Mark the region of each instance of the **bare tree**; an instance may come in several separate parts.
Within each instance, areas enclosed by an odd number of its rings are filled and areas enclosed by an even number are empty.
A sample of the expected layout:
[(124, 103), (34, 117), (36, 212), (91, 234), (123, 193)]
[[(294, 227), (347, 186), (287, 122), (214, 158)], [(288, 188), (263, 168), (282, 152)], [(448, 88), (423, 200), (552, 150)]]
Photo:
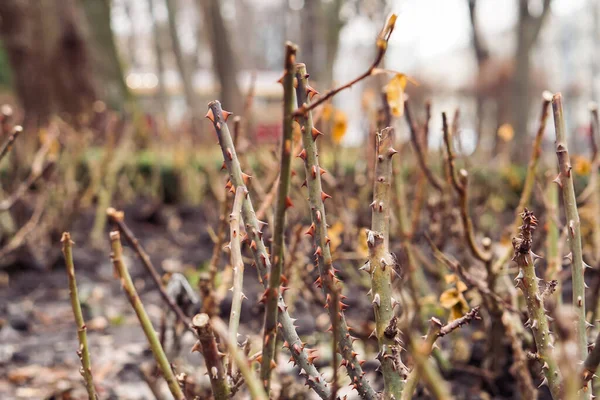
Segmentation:
[(207, 30), (206, 34), (210, 43), (214, 70), (220, 84), (222, 102), (225, 108), (230, 111), (241, 113), (243, 106), (243, 98), (237, 80), (239, 70), (229, 32), (221, 13), (220, 0), (197, 0), (197, 3), (204, 18), (205, 26)]
[(86, 41), (82, 32), (80, 15), (74, 0), (19, 1), (15, 0), (5, 0), (0, 8), (0, 34), (5, 46), (13, 72), (16, 93), (26, 113), (26, 124), (35, 123), (44, 123), (50, 115), (56, 112), (64, 112), (75, 115), (86, 111), (95, 99), (96, 93), (93, 83)]
[(181, 81), (186, 102), (196, 123), (201, 116), (197, 96), (193, 84), (193, 75), (189, 64), (186, 60), (182, 48), (177, 28), (177, 17), (178, 7), (177, 0), (165, 0), (168, 12), (168, 22), (172, 45), (172, 49), (175, 57), (177, 67)]
[(519, 161), (526, 161), (528, 154), (527, 148), (528, 148), (530, 141), (528, 134), (528, 125), (530, 105), (530, 85), (531, 59), (531, 51), (537, 40), (545, 19), (549, 13), (551, 0), (543, 0), (543, 7), (540, 15), (533, 15), (529, 8), (529, 0), (518, 0), (518, 13), (515, 61), (511, 101), (512, 109), (512, 123), (516, 134), (515, 141), (515, 155)]

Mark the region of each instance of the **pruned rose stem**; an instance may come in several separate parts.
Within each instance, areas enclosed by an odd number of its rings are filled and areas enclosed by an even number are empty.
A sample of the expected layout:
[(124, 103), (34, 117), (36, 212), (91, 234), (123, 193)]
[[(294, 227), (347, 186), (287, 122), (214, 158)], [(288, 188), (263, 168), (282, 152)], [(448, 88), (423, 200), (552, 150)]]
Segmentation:
[[(306, 183), (308, 190), (310, 211), (312, 223), (307, 233), (314, 239), (315, 249), (315, 260), (319, 270), (319, 277), (316, 283), (328, 297), (327, 305), (332, 322), (332, 330), (338, 341), (338, 348), (348, 373), (352, 380), (352, 385), (363, 399), (376, 399), (376, 393), (364, 376), (361, 364), (353, 347), (353, 339), (349, 333), (343, 311), (346, 305), (339, 301), (333, 304), (334, 299), (339, 294), (337, 272), (333, 266), (329, 239), (327, 235), (327, 226), (324, 202), (330, 196), (323, 191), (322, 186), (321, 176), (324, 171), (319, 166), (316, 140), (321, 134), (313, 125), (312, 113), (308, 112), (301, 120), (303, 149), (299, 155), (304, 162), (306, 174)], [(298, 86), (296, 92), (298, 104), (309, 104), (312, 89), (308, 84), (308, 75), (304, 64), (297, 64), (297, 76)]]
[(233, 343), (237, 344), (237, 338), (240, 319), (242, 301), (245, 297), (243, 292), (244, 264), (241, 251), (240, 211), (247, 192), (245, 187), (240, 186), (236, 189), (236, 193), (233, 204), (232, 211), (229, 217), (230, 231), (230, 249), (231, 263), (233, 270), (233, 286), (232, 303), (229, 321), (229, 341)]
[(210, 317), (206, 314), (202, 313), (194, 316), (191, 323), (191, 327), (195, 334), (198, 340), (192, 349), (192, 352), (198, 351), (202, 353), (208, 371), (208, 375), (210, 380), (213, 394), (215, 400), (224, 400), (229, 399), (229, 387), (227, 383), (226, 371), (223, 365), (223, 360), (224, 354), (219, 352), (214, 332), (211, 323)]
[[(308, 353), (305, 349), (305, 345), (297, 334), (294, 322), (287, 311), (287, 307), (283, 298), (280, 293), (279, 298), (279, 316), (280, 330), (292, 355), (293, 360), (305, 374), (306, 382), (322, 399), (330, 399), (330, 390), (325, 380), (319, 373), (313, 363), (309, 361)], [(222, 109), (219, 101), (212, 101), (209, 105), (207, 116), (211, 121), (215, 129), (224, 158), (225, 165), (228, 171), (232, 188), (243, 186), (248, 176), (242, 173), (240, 165), (226, 120), (230, 114)], [(270, 259), (263, 241), (262, 224), (256, 217), (251, 199), (248, 194), (242, 203), (241, 215), (261, 281), (266, 287), (268, 274), (271, 266)]]
[(261, 377), (266, 392), (269, 392), (271, 371), (274, 361), (277, 328), (278, 308), (278, 303), (284, 260), (284, 233), (286, 209), (292, 205), (289, 195), (291, 175), (291, 168), (293, 132), (293, 125), (294, 121), (292, 115), (295, 103), (295, 93), (294, 89), (296, 46), (289, 42), (286, 45), (284, 66), (285, 74), (282, 81), (284, 90), (283, 115), (283, 136), (281, 140), (280, 163), (280, 169), (277, 198), (275, 211), (271, 253), (271, 270), (269, 276), (269, 285), (263, 296), (266, 305), (263, 341), (263, 350), (261, 364)]
[(169, 296), (160, 276), (148, 255), (124, 220), (124, 213), (113, 208), (108, 208), (106, 211), (109, 221), (114, 224), (123, 235), (128, 244), (132, 247), (156, 285), (164, 301), (175, 314), (178, 320), (186, 326), (189, 326), (191, 321), (175, 301)]
[(548, 385), (554, 399), (557, 400), (561, 398), (561, 377), (557, 362), (552, 346), (548, 321), (538, 282), (540, 280), (536, 275), (534, 263), (534, 254), (531, 250), (533, 232), (537, 226), (537, 218), (526, 208), (521, 215), (523, 222), (519, 230), (519, 236), (513, 239), (513, 246), (514, 252), (513, 259), (519, 267), (519, 273), (516, 279), (517, 285), (523, 292), (526, 301), (529, 319), (527, 325), (531, 328), (539, 358), (543, 365), (544, 383)]
[(572, 302), (577, 314), (576, 334), (579, 351), (578, 359), (583, 360), (586, 353), (587, 346), (585, 308), (585, 292), (584, 269), (587, 265), (583, 262), (579, 213), (577, 207), (570, 160), (567, 143), (565, 123), (562, 104), (562, 95), (558, 93), (553, 96), (552, 102), (556, 135), (556, 151), (559, 173), (556, 180), (562, 193), (563, 203), (567, 220), (568, 232), (567, 236), (572, 260), (571, 264), (572, 278)]
[(392, 277), (395, 265), (395, 261), (389, 251), (389, 239), (392, 179), (392, 158), (397, 152), (393, 147), (393, 128), (386, 128), (376, 134), (375, 139), (375, 166), (373, 200), (371, 204), (372, 214), (371, 230), (367, 234), (367, 243), (369, 250), (369, 271), (371, 278), (372, 301), (376, 325), (376, 332), (379, 348), (379, 353), (384, 381), (384, 398), (389, 399), (400, 397), (404, 385), (403, 366), (399, 360), (400, 348), (399, 339), (396, 335), (390, 336), (386, 335), (386, 330), (394, 318), (394, 301), (392, 297)]
[(123, 261), (122, 256), (122, 246), (119, 231), (110, 231), (111, 250), (111, 258), (115, 268), (120, 277), (122, 287), (126, 294), (137, 316), (141, 326), (145, 334), (157, 363), (168, 385), (169, 389), (176, 400), (186, 399), (173, 372), (170, 364), (165, 354), (155, 330), (136, 290), (128, 270)]
[(86, 389), (88, 394), (89, 400), (97, 400), (97, 396), (93, 380), (90, 357), (87, 338), (87, 328), (84, 320), (78, 293), (76, 281), (72, 250), (72, 243), (70, 233), (64, 232), (61, 240), (62, 244), (62, 248), (66, 266), (69, 285), (69, 292), (71, 303), (76, 325), (79, 342), (79, 348), (77, 351), (82, 366), (80, 372), (85, 382)]

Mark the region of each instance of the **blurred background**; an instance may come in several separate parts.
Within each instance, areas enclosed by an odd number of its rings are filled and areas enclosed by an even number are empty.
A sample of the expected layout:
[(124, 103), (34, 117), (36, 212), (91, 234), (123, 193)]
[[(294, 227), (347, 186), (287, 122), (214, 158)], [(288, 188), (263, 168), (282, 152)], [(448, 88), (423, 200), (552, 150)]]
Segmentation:
[[(326, 191), (334, 197), (327, 204), (332, 251), (350, 293), (366, 293), (368, 284), (356, 271), (366, 258), (364, 228), (370, 225), (375, 131), (379, 130), (386, 100), (397, 102), (392, 121), (400, 154), (395, 169), (412, 207), (410, 239), (423, 251), (423, 266), (434, 264), (425, 236), (449, 243), (446, 250), (471, 263), (463, 242), (458, 208), (448, 207), (441, 195), (431, 189), (412, 147), (421, 142), (432, 171), (443, 178), (441, 111), (451, 116), (459, 163), (470, 171), (470, 212), (477, 232), (492, 239), (496, 256), (510, 246), (511, 225), (523, 186), (541, 110), (543, 91), (562, 92), (577, 192), (591, 186), (579, 200), (586, 254), (598, 254), (590, 245), (597, 214), (591, 176), (596, 176), (600, 160), (590, 124), (590, 102), (600, 100), (600, 0), (0, 0), (0, 142), (21, 132), (0, 166), (0, 399), (81, 398), (76, 343), (60, 246), (62, 232), (70, 230), (76, 244), (74, 256), (101, 398), (153, 398), (150, 391), (157, 378), (140, 371), (141, 360), (151, 361), (144, 338), (114, 276), (109, 256), (107, 207), (124, 208), (126, 221), (166, 278), (179, 272), (196, 288), (202, 273), (213, 267), (219, 270), (220, 316), (229, 316), (229, 255), (222, 251), (232, 198), (223, 187), (227, 180), (212, 124), (205, 117), (207, 102), (217, 99), (241, 120), (229, 119), (244, 172), (254, 176), (249, 187), (261, 220), (271, 220), (279, 166), (283, 90), (278, 81), (282, 74), (285, 40), (299, 45), (297, 61), (306, 63), (312, 84), (321, 94), (364, 73), (376, 57), (376, 38), (391, 12), (399, 15), (381, 67), (390, 71), (372, 76), (342, 92), (313, 112), (317, 126), (325, 135), (318, 141)], [(324, 296), (313, 289), (317, 273), (312, 261), (312, 243), (302, 234), (310, 224), (301, 161), (295, 160), (292, 193), (295, 206), (288, 211), (288, 234), (298, 283), (286, 294), (292, 315), (296, 308), (300, 335), (315, 346), (327, 346), (329, 320), (322, 307)], [(499, 398), (515, 398), (516, 389), (507, 364), (491, 379), (486, 371), (468, 375), (483, 364), (486, 335), (474, 335), (453, 346), (448, 360), (465, 380), (461, 386), (467, 393), (476, 382)], [(532, 203), (543, 223), (546, 187), (556, 203), (554, 133), (551, 115), (543, 131), (542, 154)], [(262, 309), (257, 301), (263, 289), (253, 268), (247, 268), (241, 332), (250, 336), (261, 331)], [(165, 310), (149, 278), (128, 247), (125, 253), (138, 288), (154, 322), (165, 321)], [(347, 319), (364, 339), (372, 332), (371, 304), (365, 296), (351, 296)], [(183, 354), (198, 385), (196, 393), (207, 393), (208, 383), (199, 357)], [(422, 292), (427, 316), (446, 318), (433, 290)], [(391, 245), (401, 264), (406, 261), (399, 224), (393, 216)], [(436, 264), (426, 271), (427, 282), (443, 291), (448, 285)], [(284, 366), (278, 388), (294, 392), (297, 374)], [(417, 130), (412, 144), (403, 104), (408, 97)], [(378, 349), (369, 341), (359, 351), (372, 361)], [(594, 279), (592, 304), (598, 304), (600, 273)], [(373, 365), (366, 364), (370, 380), (382, 384)], [(327, 375), (327, 359), (319, 362)], [(168, 355), (181, 356), (181, 347)]]

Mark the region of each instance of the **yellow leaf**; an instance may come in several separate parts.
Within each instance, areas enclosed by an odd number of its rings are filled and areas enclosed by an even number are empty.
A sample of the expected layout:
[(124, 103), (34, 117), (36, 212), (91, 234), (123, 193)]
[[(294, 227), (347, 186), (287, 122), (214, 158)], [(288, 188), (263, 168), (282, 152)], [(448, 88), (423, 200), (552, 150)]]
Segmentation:
[(344, 230), (344, 226), (342, 222), (338, 221), (332, 225), (328, 230), (328, 236), (330, 240), (330, 248), (332, 252), (335, 251), (342, 242), (341, 236)]
[(445, 275), (445, 277), (444, 277), (447, 284), (455, 283), (458, 279), (456, 275), (454, 274), (447, 274), (449, 275)]
[(465, 298), (460, 293), (459, 297), (459, 301), (451, 307), (449, 319), (449, 321), (452, 321), (461, 317), (466, 313), (469, 311), (469, 306)]
[(457, 280), (456, 285), (457, 290), (461, 293), (462, 293), (468, 290), (468, 289), (465, 283), (460, 280)]
[(508, 142), (512, 140), (514, 136), (514, 130), (511, 124), (507, 123), (505, 123), (500, 126), (497, 133), (500, 138), (505, 142)]
[(357, 251), (362, 258), (367, 258), (369, 255), (367, 240), (366, 229), (362, 228), (363, 229), (359, 229), (359, 235), (358, 242)]
[(592, 169), (592, 164), (586, 157), (580, 156), (575, 156), (574, 170), (577, 175), (585, 176), (589, 175)]
[(451, 288), (444, 291), (440, 296), (440, 303), (443, 308), (449, 309), (459, 303), (462, 296), (456, 288)]
[(322, 121), (327, 122), (330, 120), (333, 114), (333, 107), (331, 103), (328, 103), (323, 106), (322, 111), (321, 117)]
[(340, 110), (336, 110), (334, 114), (334, 118), (332, 132), (332, 136), (334, 143), (339, 144), (342, 140), (346, 132), (347, 128), (347, 118), (344, 112)]
[(392, 115), (396, 117), (401, 117), (404, 112), (404, 102), (405, 96), (404, 91), (408, 82), (407, 75), (399, 73), (392, 78), (384, 88), (386, 95), (387, 101), (389, 105)]

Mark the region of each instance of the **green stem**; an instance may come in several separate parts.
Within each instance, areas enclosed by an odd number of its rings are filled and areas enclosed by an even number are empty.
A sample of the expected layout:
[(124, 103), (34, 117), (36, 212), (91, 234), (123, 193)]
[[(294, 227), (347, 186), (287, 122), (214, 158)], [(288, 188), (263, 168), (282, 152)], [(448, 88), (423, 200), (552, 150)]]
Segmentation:
[(212, 327), (210, 317), (205, 313), (194, 315), (191, 325), (199, 341), (192, 347), (192, 352), (197, 351), (201, 351), (205, 361), (215, 400), (224, 400), (229, 399), (229, 388), (227, 384), (226, 372), (222, 360), (223, 354), (219, 352), (215, 336)]
[(393, 148), (393, 128), (386, 128), (376, 134), (375, 154), (376, 158), (372, 207), (372, 231), (368, 233), (369, 261), (369, 270), (371, 274), (371, 288), (376, 326), (376, 333), (378, 341), (380, 354), (384, 353), (381, 361), (384, 381), (384, 399), (400, 398), (404, 384), (403, 378), (399, 372), (394, 353), (400, 354), (399, 346), (394, 337), (386, 336), (386, 331), (392, 322), (394, 317), (392, 299), (392, 277), (394, 262), (389, 251), (389, 233), (390, 211), (392, 204), (390, 200), (392, 181), (392, 156), (397, 153)]
[[(572, 257), (572, 285), (573, 303), (578, 319), (576, 326), (576, 334), (579, 354), (578, 358), (582, 361), (587, 351), (586, 325), (585, 312), (585, 297), (584, 264), (582, 256), (580, 221), (577, 206), (566, 136), (566, 130), (562, 104), (562, 95), (558, 93), (553, 96), (552, 102), (556, 134), (556, 153), (558, 161), (559, 173), (557, 179), (562, 195), (567, 221), (568, 235), (568, 242)], [(583, 396), (589, 399), (589, 393)]]
[(172, 394), (176, 400), (186, 399), (172, 370), (169, 362), (160, 343), (159, 339), (139, 297), (127, 268), (122, 259), (122, 247), (119, 231), (111, 231), (110, 238), (112, 251), (111, 258), (115, 268), (118, 272), (121, 280), (121, 284), (137, 316), (141, 326), (146, 336), (157, 363), (160, 368), (165, 379)]
[(549, 325), (538, 283), (539, 279), (536, 275), (534, 263), (534, 255), (531, 250), (532, 240), (532, 233), (537, 225), (537, 220), (532, 213), (525, 209), (521, 215), (523, 219), (523, 224), (520, 229), (519, 237), (513, 239), (514, 255), (513, 259), (517, 264), (520, 270), (516, 280), (524, 295), (526, 301), (529, 319), (528, 324), (531, 328), (540, 360), (543, 364), (543, 371), (545, 378), (543, 383), (547, 383), (554, 399), (557, 400), (561, 398), (561, 377), (556, 358), (551, 347)]
[(77, 353), (80, 359), (82, 366), (80, 372), (84, 379), (89, 399), (94, 400), (98, 399), (95, 389), (91, 368), (91, 363), (88, 346), (87, 335), (87, 328), (83, 316), (81, 306), (79, 299), (74, 267), (72, 251), (72, 247), (73, 243), (68, 232), (64, 232), (61, 241), (63, 245), (63, 252), (65, 260), (69, 285), (69, 291), (73, 312), (78, 330), (77, 331), (80, 345)]
[[(329, 242), (324, 202), (329, 196), (322, 189), (321, 175), (322, 171), (319, 165), (316, 140), (320, 134), (313, 126), (312, 112), (308, 112), (305, 116), (301, 118), (303, 151), (298, 156), (304, 160), (309, 198), (309, 202), (312, 224), (307, 234), (313, 236), (316, 249), (315, 254), (320, 276), (318, 282), (325, 294), (331, 298), (328, 309), (332, 322), (332, 326), (338, 342), (338, 346), (348, 373), (352, 381), (352, 385), (359, 393), (362, 399), (376, 399), (376, 394), (364, 376), (361, 364), (354, 349), (343, 312), (335, 310), (346, 306), (338, 303), (334, 305), (332, 301), (336, 298), (338, 289), (336, 285), (338, 279), (333, 264)], [(309, 94), (308, 75), (304, 64), (297, 64), (297, 78), (298, 84), (296, 95), (299, 108), (310, 103)]]
[[(309, 361), (307, 352), (304, 348), (304, 344), (298, 336), (294, 322), (287, 311), (287, 307), (281, 294), (279, 300), (279, 319), (281, 332), (289, 347), (295, 363), (306, 372), (306, 383), (323, 399), (329, 399), (330, 391), (325, 380), (319, 373), (314, 365)], [(226, 117), (219, 101), (214, 101), (209, 104), (207, 116), (213, 123), (222, 150), (225, 163), (233, 187), (244, 185), (245, 176), (242, 172), (229, 129), (226, 123)], [(247, 195), (242, 205), (241, 213), (255, 261), (263, 285), (267, 284), (266, 277), (269, 272), (271, 265), (262, 237), (261, 225), (256, 216), (250, 196)]]
[(250, 367), (247, 359), (237, 346), (237, 341), (231, 341), (229, 338), (227, 328), (224, 322), (218, 318), (214, 317), (211, 321), (213, 328), (225, 343), (232, 358), (242, 375), (250, 393), (252, 400), (267, 400), (268, 398), (259, 379), (254, 374)]
[(229, 341), (236, 344), (240, 318), (242, 301), (245, 297), (243, 292), (244, 265), (241, 251), (240, 228), (240, 211), (244, 198), (247, 194), (246, 188), (241, 186), (236, 189), (236, 193), (231, 213), (229, 218), (230, 228), (230, 245), (231, 263), (233, 270), (233, 288), (232, 303), (229, 321)]
[(278, 301), (284, 257), (284, 234), (286, 209), (291, 205), (289, 198), (289, 192), (291, 176), (291, 158), (293, 134), (293, 121), (292, 114), (295, 105), (294, 90), (295, 59), (296, 47), (288, 41), (286, 45), (285, 66), (285, 74), (283, 78), (284, 97), (283, 112), (283, 136), (281, 142), (280, 169), (277, 199), (274, 220), (273, 239), (271, 253), (271, 271), (269, 277), (269, 286), (265, 293), (264, 297), (266, 304), (264, 328), (263, 349), (261, 365), (261, 377), (265, 390), (269, 393), (271, 369), (274, 359), (277, 329), (278, 307)]

